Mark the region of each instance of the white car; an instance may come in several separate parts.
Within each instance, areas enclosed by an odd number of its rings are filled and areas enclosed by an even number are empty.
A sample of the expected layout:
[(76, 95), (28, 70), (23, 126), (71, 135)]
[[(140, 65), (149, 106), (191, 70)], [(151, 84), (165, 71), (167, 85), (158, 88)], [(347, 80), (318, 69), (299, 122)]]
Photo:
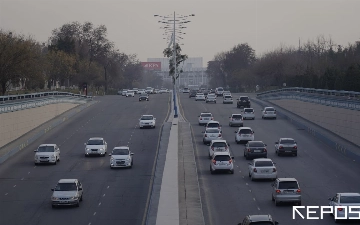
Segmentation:
[(131, 152), (128, 146), (121, 146), (119, 147), (115, 147), (109, 155), (110, 157), (111, 155), (110, 162), (110, 168), (112, 169), (116, 167), (127, 167), (132, 168), (133, 164), (133, 157), (134, 153)]
[(151, 87), (147, 87), (145, 91), (146, 91), (147, 94), (153, 94), (154, 93), (154, 89)]
[(190, 93), (190, 89), (188, 88), (184, 88), (182, 92), (183, 93)]
[(198, 121), (199, 125), (204, 125), (205, 123), (205, 126), (208, 122), (213, 120), (213, 117), (211, 113), (207, 112), (203, 112), (203, 114), (202, 112), (198, 118)]
[(275, 180), (277, 177), (277, 170), (275, 164), (276, 163), (273, 163), (271, 159), (265, 158), (260, 158), (256, 159), (252, 159), (254, 160), (250, 163), (249, 164), (248, 168), (249, 172), (249, 177), (252, 179), (250, 180), (261, 179), (271, 179)]
[(243, 119), (250, 119), (255, 120), (255, 112), (253, 108), (244, 108), (243, 111), (243, 115), (242, 113)]
[(141, 94), (145, 94), (146, 93), (144, 89), (139, 89), (137, 93), (141, 95)]
[(205, 101), (205, 95), (202, 93), (197, 93), (195, 97), (195, 101)]
[(69, 206), (74, 205), (79, 208), (80, 203), (83, 199), (83, 189), (82, 185), (78, 179), (63, 179), (59, 180), (55, 188), (50, 190), (54, 191), (53, 192), (51, 199), (53, 209), (57, 206)]
[(271, 118), (276, 119), (277, 117), (276, 111), (275, 108), (271, 107), (265, 107), (262, 112), (262, 119)]
[(107, 151), (107, 142), (103, 139), (105, 138), (97, 137), (93, 137), (88, 140), (87, 143), (84, 143), (85, 147), (85, 156), (96, 155), (105, 156), (105, 155)]
[(126, 93), (126, 97), (134, 97), (135, 96), (135, 92), (132, 90), (128, 90)]
[(210, 163), (210, 170), (211, 174), (214, 174), (214, 172), (219, 171), (223, 171), (230, 172), (232, 175), (234, 172), (234, 168), (233, 161), (234, 157), (231, 156), (229, 152), (215, 152)]
[(56, 165), (59, 160), (60, 162), (60, 151), (59, 147), (55, 144), (42, 144), (37, 148), (39, 149), (34, 150), (35, 154), (34, 159), (35, 165), (42, 163), (51, 163), (55, 165)]
[(235, 142), (238, 144), (242, 142), (254, 141), (254, 131), (249, 127), (241, 127), (236, 131), (235, 132)]
[(216, 104), (216, 95), (214, 94), (208, 94), (205, 101), (207, 103), (212, 102)]
[(233, 104), (233, 100), (231, 95), (223, 95), (223, 104)]
[(219, 140), (223, 139), (222, 136), (221, 130), (220, 130), (216, 128), (208, 128), (204, 131), (202, 131), (203, 135), (203, 143), (205, 144), (209, 143), (213, 140)]
[[(358, 209), (353, 208), (352, 211), (353, 211), (351, 214), (349, 206), (358, 207), (360, 207), (360, 193), (335, 193), (337, 194), (328, 200), (330, 200), (329, 205), (334, 207), (333, 211), (336, 212), (338, 218), (335, 218), (334, 212), (333, 214), (334, 215), (334, 219), (336, 223), (342, 220), (347, 220), (351, 218), (358, 218), (359, 216)], [(342, 210), (334, 208), (340, 206), (344, 207), (343, 208)], [(346, 206), (347, 210), (343, 210)], [(345, 219), (340, 219), (340, 218), (344, 218)], [(355, 211), (357, 211), (357, 212), (353, 212)], [(344, 217), (348, 216), (347, 217), (347, 218)]]
[(221, 131), (222, 131), (222, 127), (218, 121), (212, 121), (214, 120), (210, 121), (205, 125), (205, 129), (210, 128), (216, 128), (220, 130)]
[(142, 115), (140, 119), (139, 120), (139, 125), (140, 129), (141, 129), (145, 127), (155, 128), (156, 120), (153, 115)]
[(229, 146), (231, 145), (229, 144), (228, 144), (226, 140), (212, 140), (209, 145), (208, 143), (209, 149), (209, 158), (211, 159), (213, 156), (215, 152), (230, 152)]
[(123, 89), (122, 92), (122, 96), (126, 96), (126, 94), (128, 90), (129, 89)]

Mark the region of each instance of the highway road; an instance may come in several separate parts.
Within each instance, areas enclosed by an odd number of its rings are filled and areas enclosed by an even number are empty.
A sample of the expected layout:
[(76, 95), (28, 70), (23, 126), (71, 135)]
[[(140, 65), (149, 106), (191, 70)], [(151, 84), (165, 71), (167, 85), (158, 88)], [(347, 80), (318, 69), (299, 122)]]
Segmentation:
[[(241, 223), (246, 215), (261, 214), (271, 214), (280, 224), (307, 225), (325, 225), (334, 224), (333, 217), (327, 214), (323, 220), (303, 220), (298, 217), (293, 221), (291, 205), (283, 205), (276, 207), (271, 199), (272, 181), (251, 181), (248, 175), (248, 162), (243, 156), (244, 144), (236, 144), (234, 140), (236, 127), (228, 127), (228, 117), (233, 113), (239, 113), (240, 109), (236, 109), (236, 103), (223, 105), (221, 100), (216, 104), (208, 104), (188, 98), (188, 94), (181, 94), (180, 100), (184, 116), (191, 124), (196, 144), (196, 156), (205, 220), (207, 225), (228, 225)], [(298, 180), (302, 191), (302, 206), (328, 206), (328, 198), (333, 196), (338, 192), (360, 192), (360, 181), (359, 177), (360, 165), (344, 157), (317, 140), (304, 130), (300, 130), (286, 120), (281, 118), (274, 120), (261, 120), (261, 107), (253, 102), (252, 106), (255, 110), (256, 120), (244, 120), (244, 126), (250, 126), (255, 132), (255, 140), (261, 140), (268, 145), (268, 157), (277, 163), (278, 177), (293, 177)], [(230, 148), (234, 157), (234, 164), (236, 169), (234, 174), (217, 174), (211, 175), (209, 169), (208, 147), (202, 143), (202, 135), (203, 127), (198, 125), (198, 117), (201, 112), (210, 112), (214, 115), (214, 119), (220, 122), (223, 127), (223, 137), (231, 144)], [(290, 137), (296, 139), (299, 149), (298, 157), (275, 156), (274, 143), (281, 137)], [(346, 224), (360, 224), (359, 220), (345, 223)], [(309, 216), (320, 216), (317, 214)], [(236, 94), (234, 98), (240, 95)]]
[[(161, 125), (169, 113), (169, 94), (150, 95), (150, 102), (139, 102), (137, 97), (133, 98), (127, 98), (120, 96), (106, 96), (99, 98), (100, 102), (78, 114), (62, 125), (56, 128), (11, 158), (0, 166), (0, 225), (58, 225), (70, 224), (85, 225), (108, 224), (137, 225), (142, 224), (147, 200), (159, 135)], [(108, 153), (114, 146), (128, 145), (134, 154), (134, 165), (132, 169), (118, 169), (110, 170), (109, 165), (110, 156), (102, 157), (84, 157), (84, 143), (89, 137), (104, 137), (108, 144)], [(64, 178), (77, 178), (82, 182), (84, 190), (83, 200), (79, 208), (73, 207), (64, 207), (52, 209), (50, 198), (52, 194), (51, 188), (54, 188), (58, 180)], [(33, 150), (43, 143), (55, 143), (59, 145), (61, 150), (61, 161), (56, 165), (45, 165), (35, 166), (33, 160), (34, 154)], [(139, 129), (138, 120), (142, 114), (153, 114), (157, 119), (157, 127), (153, 129)]]

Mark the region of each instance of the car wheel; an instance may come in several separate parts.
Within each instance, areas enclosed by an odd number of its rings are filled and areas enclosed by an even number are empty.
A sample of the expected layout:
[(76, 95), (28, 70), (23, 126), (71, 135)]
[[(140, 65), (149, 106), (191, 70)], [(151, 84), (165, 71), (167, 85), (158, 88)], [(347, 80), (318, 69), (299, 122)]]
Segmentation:
[(230, 173), (233, 174), (234, 174), (234, 170), (230, 170)]
[(57, 157), (55, 161), (53, 164), (56, 165), (57, 163)]
[(110, 164), (110, 169), (114, 169), (113, 168)]
[(214, 172), (211, 167), (210, 165), (210, 173), (213, 174), (214, 174)]
[(52, 205), (52, 208), (56, 208), (56, 205)]
[(246, 154), (245, 156), (246, 160), (249, 160), (251, 158)]
[(302, 204), (300, 200), (297, 204), (299, 206), (303, 205)]
[(35, 166), (39, 165), (37, 164), (39, 163), (35, 163)]
[(209, 159), (211, 159), (211, 155), (209, 154), (208, 158), (209, 156)]
[(255, 118), (252, 118), (252, 120), (255, 120)]
[(255, 180), (253, 176), (250, 177), (251, 181), (254, 181)]
[(279, 204), (279, 203), (275, 198), (274, 200), (275, 202), (275, 206), (278, 206)]
[(248, 174), (249, 177), (251, 177), (250, 171)]
[(216, 104), (216, 100), (214, 103)]
[(263, 119), (264, 119), (263, 115), (262, 118)]
[(295, 153), (294, 156), (297, 157), (297, 153)]
[(78, 201), (77, 204), (74, 206), (79, 207), (80, 205), (80, 203)]
[(60, 155), (57, 160), (59, 163), (60, 161)]
[(272, 201), (275, 201), (273, 194), (272, 196)]
[(80, 200), (81, 201), (83, 201), (83, 195), (81, 195)]
[(232, 127), (232, 125), (233, 124), (229, 123), (229, 126)]

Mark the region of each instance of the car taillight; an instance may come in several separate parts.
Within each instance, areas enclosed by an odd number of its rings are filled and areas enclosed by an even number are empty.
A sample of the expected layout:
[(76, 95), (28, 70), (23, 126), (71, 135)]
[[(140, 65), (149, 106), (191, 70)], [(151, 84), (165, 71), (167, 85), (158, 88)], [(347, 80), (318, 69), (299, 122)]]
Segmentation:
[(249, 152), (252, 150), (248, 149), (246, 150)]
[(257, 169), (255, 168), (254, 167), (253, 172), (257, 172)]
[(338, 208), (338, 211), (343, 211), (343, 208)]
[(251, 113), (254, 114), (254, 111)]
[(276, 111), (274, 111), (274, 114), (276, 114)]
[(267, 152), (267, 150), (268, 149), (264, 148), (264, 152)]
[(212, 147), (211, 148), (214, 152), (214, 147)]
[(279, 146), (279, 149), (283, 149), (283, 146)]
[(220, 125), (218, 128), (219, 129), (221, 129)]
[(301, 190), (299, 189), (298, 188), (296, 192), (298, 193), (301, 193)]
[(210, 119), (213, 120), (213, 117)]
[(292, 147), (295, 149), (297, 149), (297, 146)]
[(232, 159), (230, 159), (229, 161), (230, 165), (232, 163)]
[(205, 137), (207, 137), (207, 134), (205, 134)]
[(232, 118), (232, 122), (233, 121), (236, 119)]
[(215, 166), (216, 164), (216, 160), (213, 159), (212, 162)]
[(218, 137), (221, 137), (223, 135), (219, 134)]
[(228, 148), (228, 146), (226, 146), (225, 149), (226, 151)]
[(281, 193), (281, 191), (280, 190), (276, 190), (276, 193)]
[(276, 168), (273, 168), (273, 172), (276, 172), (277, 171)]
[(200, 119), (201, 120), (202, 120), (201, 116)]

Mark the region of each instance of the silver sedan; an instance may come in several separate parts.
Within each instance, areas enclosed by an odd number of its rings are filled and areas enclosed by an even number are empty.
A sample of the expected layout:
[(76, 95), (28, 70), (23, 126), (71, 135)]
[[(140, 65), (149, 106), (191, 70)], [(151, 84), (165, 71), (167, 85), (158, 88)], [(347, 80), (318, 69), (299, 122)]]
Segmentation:
[(222, 135), (221, 130), (220, 130), (217, 128), (207, 128), (206, 130), (202, 132), (203, 134), (203, 143), (206, 144), (210, 143), (213, 140), (220, 140), (222, 139)]

